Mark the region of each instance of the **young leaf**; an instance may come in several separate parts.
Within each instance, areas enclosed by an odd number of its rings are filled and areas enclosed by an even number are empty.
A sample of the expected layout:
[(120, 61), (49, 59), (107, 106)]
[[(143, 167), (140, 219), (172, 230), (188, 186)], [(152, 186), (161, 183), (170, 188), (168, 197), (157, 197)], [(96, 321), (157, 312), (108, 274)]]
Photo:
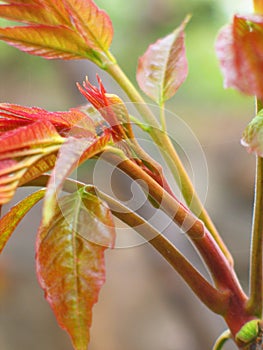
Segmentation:
[(18, 27), (0, 28), (0, 40), (6, 41), (9, 44), (23, 51), (33, 55), (41, 56), (47, 59), (62, 59), (66, 60), (75, 59), (82, 59), (84, 58), (92, 60), (96, 60), (96, 58), (91, 50), (87, 48), (85, 42), (77, 35), (73, 29), (65, 27), (59, 26), (36, 25), (34, 26)]
[(144, 92), (148, 96), (160, 105), (165, 101), (172, 97), (187, 77), (188, 70), (188, 66), (185, 52), (184, 29), (189, 19), (188, 16), (181, 25), (174, 32), (151, 45), (149, 47), (145, 53), (139, 60), (137, 72), (137, 80), (140, 87)]
[(108, 94), (100, 78), (97, 75), (97, 79), (99, 84), (99, 88), (92, 85), (88, 80), (88, 77), (83, 83), (83, 87), (79, 84), (77, 84), (78, 89), (83, 95), (93, 106), (101, 115), (104, 119), (111, 127), (113, 132), (113, 136), (115, 141), (119, 141), (123, 138), (134, 138), (134, 136), (131, 128), (128, 110), (122, 100), (116, 95)]
[(244, 132), (243, 135), (241, 142), (242, 145), (248, 149), (246, 150), (250, 153), (254, 153), (259, 156), (263, 158), (263, 110), (261, 110), (255, 118), (254, 117), (250, 123), (249, 123)]
[(92, 0), (62, 0), (66, 7), (70, 16), (74, 23), (75, 27), (84, 39), (88, 47), (96, 51), (101, 52), (106, 52), (109, 48), (111, 44), (113, 35), (113, 30), (111, 21), (108, 15), (103, 11), (98, 8)]
[[(2, 17), (14, 21), (19, 21), (30, 24), (42, 24), (57, 25), (61, 24), (61, 12), (50, 11), (50, 8), (46, 6), (40, 2), (35, 1), (31, 3), (33, 4), (22, 2), (18, 4), (12, 2), (11, 4), (5, 5), (0, 5), (0, 17)], [(69, 23), (69, 17), (68, 19), (65, 24)], [(61, 3), (61, 1), (55, 1), (53, 2)], [(60, 9), (62, 11), (64, 10)]]
[(50, 112), (41, 108), (35, 107), (27, 107), (14, 104), (4, 103), (0, 103), (0, 133), (4, 131), (11, 130), (21, 126), (27, 125), (37, 121), (42, 121), (44, 124), (47, 120), (54, 125), (61, 136), (66, 136), (76, 124), (82, 127), (85, 131), (85, 136), (92, 136), (96, 134), (94, 123), (88, 116), (87, 113), (82, 112), (79, 108), (73, 108), (68, 111), (58, 112)]
[(91, 158), (97, 154), (99, 154), (111, 140), (111, 135), (107, 132), (98, 137), (78, 139), (74, 137), (70, 137), (67, 141), (61, 148), (54, 168), (49, 182), (47, 187), (47, 191), (44, 203), (43, 214), (43, 222), (46, 226), (52, 218), (54, 208), (56, 204), (56, 198), (60, 192), (63, 186), (65, 179), (71, 174), (74, 169), (87, 159)]
[(260, 98), (263, 98), (263, 82), (261, 78), (263, 67), (263, 17), (254, 15), (246, 16), (242, 16), (236, 15), (232, 24), (225, 27), (219, 33), (216, 43), (216, 51), (224, 78), (224, 83), (225, 87), (232, 87), (248, 95), (255, 95)]
[[(50, 122), (46, 121), (38, 121), (33, 124), (10, 131), (5, 133), (1, 135), (0, 140), (0, 159), (6, 158), (6, 154), (13, 154), (15, 157), (18, 151), (18, 150), (22, 150), (27, 149), (25, 153), (30, 154), (33, 150), (32, 148), (45, 147), (51, 145), (60, 144), (64, 142), (64, 140), (57, 132), (54, 126)], [(29, 149), (31, 146), (31, 151)]]
[[(54, 126), (48, 121), (38, 121), (26, 126), (3, 133), (0, 137), (0, 204), (7, 203), (13, 196), (18, 185), (25, 182), (25, 175), (28, 181), (32, 179), (31, 175), (39, 176), (41, 167), (39, 162), (43, 159), (45, 164), (54, 165), (53, 157), (65, 140), (57, 132)], [(47, 157), (52, 157), (52, 161), (48, 161)], [(27, 172), (30, 168), (30, 177)], [(32, 172), (32, 166), (36, 166)], [(50, 170), (45, 167), (45, 171)]]
[(20, 21), (29, 25), (13, 27), (0, 28), (0, 40), (3, 40), (23, 51), (49, 59), (89, 59), (102, 67), (106, 56), (108, 56), (108, 50), (112, 40), (113, 32), (111, 21), (107, 14), (96, 6), (92, 0), (37, 0), (35, 1), (19, 1), (11, 2), (7, 5), (4, 4), (0, 5), (0, 16), (11, 20)]
[(8, 213), (3, 216), (0, 220), (0, 253), (1, 253), (9, 239), (12, 234), (19, 223), (32, 207), (40, 200), (44, 197), (45, 190), (40, 190), (30, 195), (11, 208)]
[(99, 292), (105, 280), (105, 273), (104, 252), (107, 247), (113, 247), (115, 239), (115, 231), (112, 217), (107, 205), (98, 198), (93, 191), (82, 189), (75, 193), (61, 198), (58, 204), (54, 209), (52, 220), (47, 226), (42, 225), (38, 234), (36, 249), (37, 274), (41, 286), (44, 290), (46, 298), (55, 314), (59, 325), (69, 333), (75, 350), (86, 350), (90, 338), (89, 331), (92, 319), (92, 307), (97, 302)]

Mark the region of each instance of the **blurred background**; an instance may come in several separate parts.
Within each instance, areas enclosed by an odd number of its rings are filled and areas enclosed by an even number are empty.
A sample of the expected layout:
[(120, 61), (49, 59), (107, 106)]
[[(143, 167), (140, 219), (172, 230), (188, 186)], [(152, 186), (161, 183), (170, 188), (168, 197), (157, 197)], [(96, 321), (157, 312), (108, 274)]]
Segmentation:
[[(174, 98), (167, 104), (167, 109), (185, 121), (199, 141), (207, 162), (209, 181), (204, 177), (203, 187), (208, 188), (205, 204), (234, 257), (237, 272), (243, 286), (247, 290), (250, 233), (254, 175), (254, 157), (248, 154), (239, 144), (243, 130), (254, 114), (254, 103), (252, 98), (244, 96), (232, 90), (224, 90), (222, 78), (214, 50), (214, 44), (219, 28), (231, 20), (232, 13), (252, 10), (250, 1), (244, 0), (150, 0), (125, 2), (121, 0), (96, 0), (97, 5), (106, 10), (112, 19), (115, 33), (111, 50), (124, 70), (134, 83), (138, 57), (144, 53), (148, 45), (176, 28), (188, 13), (193, 14), (186, 31), (187, 54), (189, 62), (189, 76)], [(95, 306), (91, 336), (90, 350), (201, 350), (210, 349), (217, 336), (225, 329), (224, 322), (203, 306), (169, 265), (147, 243), (107, 252), (107, 281), (100, 295), (100, 302)], [(34, 261), (34, 242), (42, 206), (38, 206), (19, 226), (0, 259), (0, 350), (71, 350), (72, 346), (67, 336), (57, 325), (54, 317), (37, 283)], [(87, 74), (92, 82), (98, 72), (108, 91), (119, 94), (127, 102), (126, 97), (110, 77), (91, 63), (82, 61), (61, 62), (49, 61), (25, 54), (0, 42), (0, 101), (40, 107), (50, 110), (65, 110), (85, 102), (76, 89), (75, 82), (84, 80)], [(191, 246), (179, 230), (168, 228), (166, 233), (189, 258), (206, 274), (199, 259)], [(19, 192), (12, 203), (25, 196), (25, 190)], [(234, 345), (229, 343), (225, 349), (235, 349)], [(1, 25), (6, 25), (8, 21), (0, 20)]]

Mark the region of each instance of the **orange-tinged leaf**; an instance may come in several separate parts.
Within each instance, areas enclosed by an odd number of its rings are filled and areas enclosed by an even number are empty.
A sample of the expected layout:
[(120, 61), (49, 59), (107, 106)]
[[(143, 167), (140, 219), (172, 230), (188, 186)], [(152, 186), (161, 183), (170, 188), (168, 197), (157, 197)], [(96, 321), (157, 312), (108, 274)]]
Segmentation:
[(36, 178), (52, 169), (53, 169), (54, 166), (57, 158), (57, 152), (55, 152), (42, 157), (38, 160), (34, 162), (31, 166), (28, 167), (23, 175), (20, 179), (19, 182), (19, 186), (21, 186)]
[(94, 193), (82, 189), (75, 193), (61, 198), (58, 204), (54, 209), (52, 220), (48, 226), (42, 225), (38, 234), (36, 249), (37, 274), (41, 286), (44, 290), (46, 298), (55, 314), (59, 325), (69, 333), (75, 350), (86, 350), (90, 337), (89, 331), (92, 319), (92, 307), (97, 302), (99, 292), (105, 280), (105, 271), (104, 252), (107, 247), (113, 247), (115, 239), (115, 234), (113, 221), (110, 211), (105, 203), (100, 200)]
[[(44, 171), (51, 170), (46, 168), (55, 162), (53, 159), (48, 161), (48, 157), (56, 154), (65, 140), (57, 132), (54, 126), (49, 121), (38, 121), (26, 126), (3, 133), (0, 137), (0, 204), (7, 203), (13, 196), (17, 187), (20, 183), (24, 183), (40, 175), (39, 170), (41, 169), (40, 162), (43, 158), (46, 165)], [(36, 168), (32, 169), (33, 165)]]
[(23, 3), (19, 4), (0, 5), (0, 17), (15, 21), (20, 21), (25, 23), (34, 24), (46, 24), (55, 25), (60, 23), (56, 17), (52, 13), (52, 12), (47, 9), (40, 4), (28, 4)]
[(185, 26), (188, 21), (188, 17), (174, 32), (151, 45), (149, 47), (145, 53), (139, 60), (137, 75), (137, 80), (140, 87), (144, 92), (147, 95), (156, 102), (160, 104), (172, 97), (187, 77), (188, 67), (185, 50), (184, 36), (185, 38), (184, 30)]
[(12, 4), (37, 4), (41, 3), (41, 0), (2, 0), (1, 2)]
[(84, 41), (77, 34), (73, 29), (61, 26), (34, 25), (36, 26), (16, 27), (0, 28), (0, 40), (3, 40), (23, 51), (31, 54), (41, 56), (47, 59), (66, 59), (64, 60), (87, 58), (92, 59), (94, 55), (86, 46)]
[(61, 148), (54, 168), (50, 179), (47, 187), (47, 191), (44, 203), (43, 216), (43, 222), (45, 225), (49, 223), (52, 218), (53, 213), (53, 209), (56, 204), (56, 200), (63, 186), (65, 180), (73, 171), (77, 167), (84, 161), (88, 159), (93, 157), (103, 151), (106, 145), (110, 142), (111, 138), (110, 134), (105, 132), (98, 137), (84, 138), (80, 138), (70, 137)]
[(103, 11), (98, 8), (92, 0), (37, 0), (35, 1), (11, 1), (6, 4), (0, 5), (0, 16), (8, 19), (22, 22), (30, 25), (25, 26), (0, 28), (0, 39), (21, 50), (31, 54), (41, 56), (47, 59), (88, 59), (102, 67), (108, 59), (112, 60), (108, 53), (108, 50), (112, 40), (113, 32), (112, 25), (109, 16)]
[(92, 48), (96, 51), (103, 52), (107, 51), (112, 41), (113, 34), (113, 30), (111, 21), (108, 15), (102, 10), (100, 10), (92, 0), (62, 0), (70, 15), (78, 32), (82, 35), (88, 47)]
[(263, 13), (263, 1), (261, 0), (253, 0), (254, 8), (255, 12), (262, 15)]
[(9, 153), (26, 148), (35, 148), (40, 146), (44, 147), (50, 145), (60, 144), (64, 142), (64, 140), (57, 132), (54, 126), (50, 122), (46, 121), (38, 121), (34, 123), (27, 126), (21, 127), (5, 133), (0, 136), (0, 159), (5, 158), (7, 153)]
[(0, 220), (0, 253), (1, 253), (12, 234), (19, 223), (32, 207), (40, 200), (44, 197), (45, 190), (40, 190), (30, 195), (11, 208)]
[(236, 15), (232, 24), (223, 28), (219, 34), (216, 43), (216, 51), (224, 78), (224, 83), (225, 87), (233, 87), (246, 94), (251, 95), (255, 95), (260, 98), (263, 98), (263, 82), (262, 78), (263, 64), (263, 17), (258, 15), (242, 16)]
[(63, 25), (71, 25), (71, 20), (70, 16), (65, 7), (62, 0), (38, 0), (47, 10), (47, 11), (52, 13), (58, 20), (58, 24), (59, 23)]
[[(70, 24), (70, 18), (61, 0), (18, 0), (14, 1), (3, 1), (8, 4), (13, 11), (13, 13), (9, 10), (3, 10), (3, 18), (6, 12), (12, 17), (5, 17), (14, 20), (18, 20), (22, 22), (30, 23), (47, 24)], [(8, 6), (7, 4), (2, 6)], [(37, 14), (37, 9), (39, 10)]]
[[(0, 106), (0, 205), (8, 202), (13, 196), (16, 190), (17, 186), (22, 185), (36, 178), (45, 172), (51, 170), (55, 164), (58, 150), (70, 135), (76, 139), (81, 139), (80, 143), (88, 145), (91, 156), (94, 155), (95, 147), (99, 153), (99, 143), (96, 132), (96, 125), (92, 119), (88, 117), (87, 113), (77, 108), (73, 108), (66, 112), (49, 112), (43, 109), (35, 107), (26, 107), (18, 105), (1, 103)], [(105, 145), (110, 136), (108, 135), (105, 139)], [(94, 142), (97, 146), (92, 145), (91, 140), (95, 140)], [(103, 141), (100, 142), (102, 147)]]
[[(60, 146), (52, 147), (47, 147), (44, 152), (39, 154), (23, 157), (18, 160), (16, 160), (9, 158), (0, 161), (0, 205), (4, 204), (10, 201), (14, 195), (16, 190), (19, 185), (24, 184), (41, 175), (42, 173), (39, 164), (43, 159), (45, 166), (45, 171), (50, 170), (54, 165), (54, 158)], [(43, 169), (43, 163), (41, 163), (42, 167)]]

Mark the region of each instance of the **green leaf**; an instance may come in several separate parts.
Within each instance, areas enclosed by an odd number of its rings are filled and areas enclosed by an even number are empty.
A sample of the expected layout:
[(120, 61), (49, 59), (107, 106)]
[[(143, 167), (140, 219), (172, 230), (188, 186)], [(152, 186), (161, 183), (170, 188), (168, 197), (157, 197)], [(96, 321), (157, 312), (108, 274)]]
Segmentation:
[(236, 340), (240, 341), (245, 344), (249, 344), (250, 343), (257, 338), (257, 337), (259, 333), (259, 324), (260, 320), (252, 320), (248, 322), (239, 330), (235, 337)]
[(19, 223), (32, 207), (40, 200), (44, 197), (45, 190), (40, 190), (30, 195), (11, 208), (8, 213), (3, 216), (0, 220), (0, 253), (1, 253), (12, 234)]
[(146, 52), (139, 60), (137, 72), (137, 80), (139, 85), (143, 92), (160, 105), (174, 95), (186, 78), (188, 73), (188, 66), (185, 52), (184, 33), (184, 29), (190, 17), (187, 17), (181, 25), (174, 32), (167, 36), (150, 45)]
[(91, 325), (93, 305), (97, 302), (99, 292), (105, 280), (105, 273), (104, 252), (107, 247), (114, 247), (115, 233), (112, 215), (106, 204), (97, 197), (92, 189), (87, 188), (61, 198), (58, 204), (54, 209), (52, 219), (47, 226), (42, 225), (38, 234), (36, 254), (37, 272), (40, 284), (44, 290), (46, 298), (53, 310), (60, 326), (68, 332), (72, 340), (75, 350), (86, 350), (90, 337), (89, 330)]
[(43, 217), (43, 221), (46, 226), (51, 219), (53, 214), (54, 208), (56, 204), (56, 198), (59, 194), (63, 186), (65, 179), (71, 174), (73, 170), (77, 167), (84, 161), (90, 158), (103, 151), (105, 147), (111, 140), (111, 135), (107, 133), (103, 133), (100, 137), (80, 138), (70, 137), (61, 148), (54, 168), (49, 182), (47, 187), (47, 191), (44, 203)]
[(243, 133), (242, 139), (241, 140), (241, 144), (246, 148), (249, 153), (254, 153), (259, 156), (263, 158), (263, 110), (261, 110), (256, 117), (252, 119), (252, 120), (248, 125)]

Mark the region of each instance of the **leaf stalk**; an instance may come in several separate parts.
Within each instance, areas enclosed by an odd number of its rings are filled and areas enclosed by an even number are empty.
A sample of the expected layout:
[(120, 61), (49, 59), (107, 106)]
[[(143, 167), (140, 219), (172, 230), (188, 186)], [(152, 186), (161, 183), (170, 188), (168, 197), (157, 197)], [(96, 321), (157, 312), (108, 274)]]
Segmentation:
[(117, 81), (120, 86), (126, 93), (137, 109), (145, 121), (149, 126), (149, 133), (153, 140), (159, 148), (177, 183), (187, 204), (193, 213), (195, 213), (204, 223), (212, 235), (229, 262), (229, 264), (233, 266), (233, 259), (230, 252), (225, 245), (210, 217), (200, 200), (188, 175), (170, 139), (166, 133), (162, 131), (158, 122), (148, 106), (140, 94), (125, 74), (117, 63), (115, 64), (110, 64), (104, 69)]

